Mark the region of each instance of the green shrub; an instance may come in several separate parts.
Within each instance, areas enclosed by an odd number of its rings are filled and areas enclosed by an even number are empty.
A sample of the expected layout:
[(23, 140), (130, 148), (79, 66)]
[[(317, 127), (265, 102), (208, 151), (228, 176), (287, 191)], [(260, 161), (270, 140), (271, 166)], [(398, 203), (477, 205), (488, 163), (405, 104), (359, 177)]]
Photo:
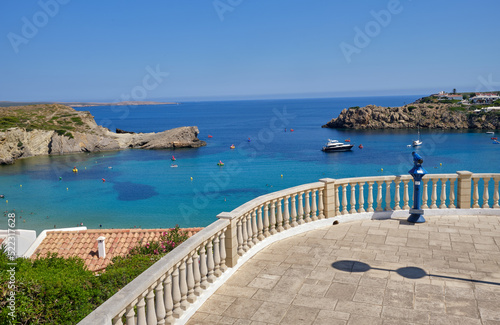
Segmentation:
[(354, 107), (350, 107), (347, 109), (352, 110), (350, 109), (355, 110), (361, 108), (358, 106), (352, 106)]
[(455, 106), (453, 107), (449, 107), (449, 110), (452, 111), (466, 111), (466, 108), (461, 106)]
[(17, 147), (19, 148), (23, 146), (23, 145), (22, 141), (18, 141)]
[(82, 125), (84, 124), (80, 117), (73, 117), (70, 119), (78, 125)]
[(432, 105), (428, 105), (427, 107), (432, 109), (433, 108), (435, 107)]
[[(15, 306), (16, 324), (76, 324), (122, 288), (188, 237), (177, 226), (168, 232), (163, 233), (159, 241), (148, 243), (143, 248), (133, 249), (126, 257), (114, 257), (111, 264), (98, 276), (87, 270), (82, 259), (76, 257), (65, 259), (54, 254), (34, 260), (19, 258), (14, 261), (10, 261), (4, 249), (0, 246), (0, 324), (9, 324), (12, 318), (7, 314), (11, 311), (7, 308), (7, 297), (11, 290), (8, 286), (10, 275), (6, 270), (12, 266), (7, 263), (16, 263), (15, 284)], [(165, 251), (159, 248), (165, 245)]]

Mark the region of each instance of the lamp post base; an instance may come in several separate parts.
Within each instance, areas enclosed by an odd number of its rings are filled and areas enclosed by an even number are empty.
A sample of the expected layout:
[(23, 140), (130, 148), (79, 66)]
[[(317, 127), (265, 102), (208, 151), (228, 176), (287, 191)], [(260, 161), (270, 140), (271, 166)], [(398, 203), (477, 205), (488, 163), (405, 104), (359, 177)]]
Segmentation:
[(408, 217), (407, 221), (413, 223), (424, 223), (426, 221), (422, 214), (412, 214)]

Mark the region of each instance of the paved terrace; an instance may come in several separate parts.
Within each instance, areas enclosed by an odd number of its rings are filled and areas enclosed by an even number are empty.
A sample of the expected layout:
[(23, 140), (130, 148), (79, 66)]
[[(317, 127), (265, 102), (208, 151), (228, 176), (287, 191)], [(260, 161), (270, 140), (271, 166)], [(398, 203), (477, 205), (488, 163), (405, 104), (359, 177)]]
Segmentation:
[(330, 324), (500, 324), (500, 222), (498, 217), (484, 216), (432, 216), (423, 224), (409, 224), (403, 219), (372, 220), (343, 223), (312, 231), (274, 243), (254, 256), (245, 264), (197, 311), (187, 324)]

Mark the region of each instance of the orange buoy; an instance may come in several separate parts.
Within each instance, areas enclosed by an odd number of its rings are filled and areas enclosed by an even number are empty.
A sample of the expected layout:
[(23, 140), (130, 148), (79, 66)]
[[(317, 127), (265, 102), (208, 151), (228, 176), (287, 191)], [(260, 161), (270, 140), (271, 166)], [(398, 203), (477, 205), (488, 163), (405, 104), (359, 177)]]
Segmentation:
[(363, 149), (363, 145), (361, 143), (358, 147), (359, 149)]
[(103, 182), (107, 182), (106, 181), (103, 177), (102, 180)]
[(350, 142), (350, 139), (345, 139), (345, 142)]
[(213, 136), (212, 135), (208, 135), (208, 138), (212, 138)]
[(294, 132), (294, 129), (290, 129), (291, 132)]

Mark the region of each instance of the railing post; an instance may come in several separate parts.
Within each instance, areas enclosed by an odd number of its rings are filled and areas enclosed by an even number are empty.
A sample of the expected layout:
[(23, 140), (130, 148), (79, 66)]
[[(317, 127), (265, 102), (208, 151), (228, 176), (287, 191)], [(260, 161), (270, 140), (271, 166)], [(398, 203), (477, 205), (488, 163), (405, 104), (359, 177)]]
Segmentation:
[(237, 263), (239, 255), (238, 254), (238, 250), (237, 227), (237, 223), (236, 218), (233, 218), (231, 213), (223, 212), (217, 215), (217, 219), (228, 219), (230, 222), (225, 233), (224, 243), (226, 255), (225, 262), (226, 267), (234, 267)]
[(326, 178), (318, 180), (324, 184), (323, 199), (324, 211), (323, 213), (326, 218), (332, 218), (335, 216), (336, 208), (335, 185), (335, 179), (327, 178)]
[(472, 172), (466, 171), (457, 171), (458, 176), (457, 189), (457, 207), (461, 209), (471, 209), (471, 184)]

